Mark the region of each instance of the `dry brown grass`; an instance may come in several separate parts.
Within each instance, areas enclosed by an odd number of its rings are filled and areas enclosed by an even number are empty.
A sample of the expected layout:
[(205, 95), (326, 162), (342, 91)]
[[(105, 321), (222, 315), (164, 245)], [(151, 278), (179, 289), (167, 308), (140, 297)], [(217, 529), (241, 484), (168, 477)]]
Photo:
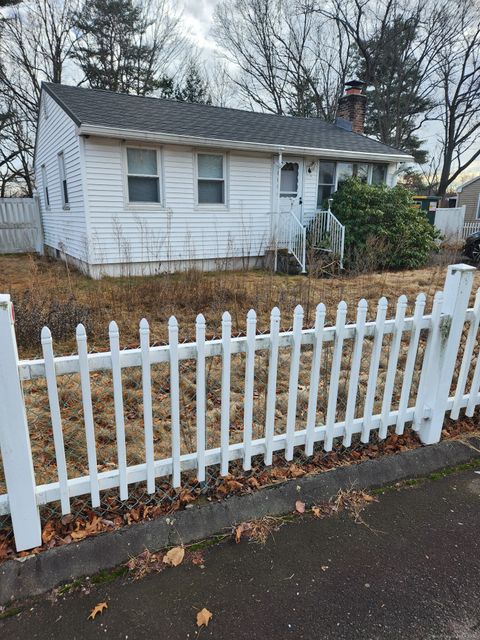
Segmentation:
[[(150, 321), (153, 341), (160, 343), (167, 341), (167, 319), (173, 314), (179, 319), (181, 339), (188, 340), (194, 337), (196, 315), (201, 312), (207, 318), (207, 330), (210, 336), (220, 334), (222, 312), (227, 310), (231, 313), (234, 333), (245, 331), (245, 317), (250, 308), (257, 310), (259, 331), (268, 330), (270, 310), (277, 305), (282, 313), (282, 328), (290, 328), (293, 310), (297, 304), (302, 304), (305, 312), (305, 326), (313, 324), (316, 304), (323, 301), (327, 307), (327, 319), (332, 323), (339, 302), (344, 299), (349, 306), (348, 319), (353, 322), (358, 301), (363, 297), (369, 302), (369, 317), (374, 318), (376, 302), (384, 295), (390, 302), (392, 315), (395, 302), (399, 295), (406, 294), (411, 305), (421, 290), (427, 295), (427, 309), (436, 291), (442, 289), (446, 271), (445, 263), (417, 270), (337, 276), (330, 278), (279, 275), (264, 271), (220, 271), (213, 273), (194, 271), (183, 273), (144, 277), (110, 278), (94, 281), (71, 269), (67, 270), (63, 263), (38, 256), (0, 256), (0, 292), (12, 294), (13, 301), (19, 300), (26, 290), (31, 292), (32, 300), (47, 307), (52, 301), (68, 303), (72, 300), (87, 311), (85, 320), (90, 327), (90, 348), (103, 349), (108, 347), (107, 330), (109, 321), (115, 318), (120, 328), (121, 342), (124, 347), (138, 345), (138, 323), (143, 316)], [(73, 331), (65, 336), (54, 336), (56, 353), (63, 354), (75, 351)], [(21, 358), (39, 354), (39, 336), (33, 335), (30, 342), (19, 345)], [(480, 272), (476, 276), (476, 287), (480, 286)], [(17, 315), (17, 325), (22, 324), (22, 316)]]
[[(419, 270), (327, 278), (277, 275), (259, 271), (202, 273), (198, 272), (147, 277), (91, 280), (57, 262), (32, 256), (1, 256), (0, 261), (0, 292), (11, 292), (13, 301), (37, 305), (38, 313), (17, 313), (17, 329), (28, 319), (29, 327), (19, 333), (26, 338), (19, 346), (20, 358), (40, 355), (39, 334), (41, 324), (35, 325), (37, 316), (54, 305), (64, 305), (55, 317), (60, 335), (54, 338), (55, 354), (62, 355), (75, 352), (74, 327), (76, 315), (67, 311), (73, 299), (89, 328), (89, 347), (101, 350), (108, 348), (107, 328), (110, 319), (119, 322), (122, 347), (138, 346), (138, 321), (144, 316), (149, 320), (154, 342), (166, 342), (168, 317), (173, 314), (179, 319), (181, 339), (193, 339), (195, 315), (201, 311), (207, 317), (208, 337), (219, 335), (222, 311), (230, 310), (235, 334), (244, 331), (246, 313), (251, 308), (257, 309), (259, 330), (268, 330), (270, 309), (276, 305), (281, 308), (283, 329), (290, 328), (293, 308), (299, 303), (305, 307), (305, 326), (313, 324), (316, 303), (325, 302), (329, 320), (333, 322), (337, 303), (343, 299), (349, 304), (348, 320), (353, 321), (358, 300), (364, 296), (370, 304), (369, 317), (374, 318), (377, 300), (384, 295), (391, 301), (389, 316), (394, 316), (394, 301), (402, 294), (407, 294), (411, 305), (420, 290), (427, 294), (427, 309), (435, 292), (443, 287), (446, 269), (442, 264)], [(36, 379), (24, 385), (37, 483), (57, 480), (52, 434), (44, 379)], [(88, 474), (81, 395), (78, 374), (58, 377), (59, 394), (69, 477)], [(116, 468), (117, 454), (111, 373), (98, 371), (91, 376), (99, 471)], [(123, 376), (127, 461), (130, 466), (145, 461), (141, 373), (139, 369), (123, 369)], [(170, 405), (168, 364), (152, 366), (152, 387), (155, 455), (158, 459), (170, 456)], [(195, 448), (195, 361), (181, 361), (181, 395), (182, 453), (193, 452)], [(207, 362), (207, 448), (219, 446), (221, 357), (213, 357)], [(239, 442), (243, 432), (244, 355), (236, 354), (232, 359), (230, 442)], [(268, 352), (260, 351), (256, 354), (253, 438), (262, 437), (265, 421), (265, 402), (268, 371)], [(279, 357), (275, 432), (283, 433), (286, 421), (290, 354), (288, 348), (281, 348)], [(298, 395), (297, 430), (305, 426), (308, 401), (311, 349), (302, 348)], [(317, 418), (317, 425), (324, 422), (329, 392), (329, 374), (333, 352), (332, 342), (324, 346)], [(340, 376), (337, 421), (343, 418), (347, 398), (352, 341), (346, 341)], [(375, 410), (380, 409), (387, 368), (390, 338), (386, 336), (380, 366)], [(366, 339), (357, 402), (361, 413), (367, 383), (371, 341)], [(405, 335), (400, 358), (393, 402), (393, 409), (398, 401), (409, 336)], [(419, 375), (417, 370), (411, 394), (415, 393)], [(475, 285), (480, 286), (480, 276), (477, 272)], [(31, 293), (27, 301), (23, 297), (27, 289)], [(424, 345), (423, 340), (419, 349), (419, 361)]]

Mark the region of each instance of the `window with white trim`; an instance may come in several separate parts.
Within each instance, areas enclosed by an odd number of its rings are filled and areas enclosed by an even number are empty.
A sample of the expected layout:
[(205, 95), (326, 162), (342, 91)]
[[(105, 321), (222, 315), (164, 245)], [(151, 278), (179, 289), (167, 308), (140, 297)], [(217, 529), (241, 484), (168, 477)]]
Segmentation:
[(213, 154), (197, 153), (197, 176), (198, 204), (225, 204), (225, 156), (222, 154)]
[(479, 194), (477, 203), (476, 214), (476, 219), (480, 219), (480, 194)]
[(48, 179), (47, 175), (46, 166), (42, 164), (41, 169), (42, 183), (44, 198), (45, 207), (48, 209), (50, 208), (50, 201), (49, 194)]
[(327, 161), (320, 161), (319, 164), (318, 185), (317, 206), (321, 208), (326, 208), (328, 205), (328, 200), (332, 195), (335, 189), (335, 162)]
[(128, 147), (127, 150), (127, 164), (128, 198), (130, 203), (160, 203), (160, 184), (158, 166), (157, 152), (155, 149), (133, 148)]
[(58, 154), (59, 171), (61, 191), (62, 203), (64, 209), (69, 209), (69, 199), (67, 179), (64, 153), (63, 151)]

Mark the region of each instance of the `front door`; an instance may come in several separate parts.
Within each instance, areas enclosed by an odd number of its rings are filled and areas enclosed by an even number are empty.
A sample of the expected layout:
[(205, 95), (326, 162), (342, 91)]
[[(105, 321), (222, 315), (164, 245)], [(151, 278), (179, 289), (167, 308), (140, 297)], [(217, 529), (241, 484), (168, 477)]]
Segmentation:
[(280, 211), (293, 211), (300, 221), (302, 217), (303, 173), (303, 159), (284, 156), (281, 170), (280, 189)]
[(290, 219), (290, 214), (293, 213), (302, 223), (303, 213), (303, 205), (302, 201), (303, 195), (303, 159), (295, 157), (284, 156), (280, 173), (279, 206), (279, 224), (280, 238), (283, 234), (282, 231), (287, 229)]

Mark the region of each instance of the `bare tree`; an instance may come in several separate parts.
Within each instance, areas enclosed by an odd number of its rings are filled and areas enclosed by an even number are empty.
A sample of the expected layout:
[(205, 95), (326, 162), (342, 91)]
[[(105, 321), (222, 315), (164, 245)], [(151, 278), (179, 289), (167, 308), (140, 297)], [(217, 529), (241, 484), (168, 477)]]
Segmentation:
[(243, 99), (251, 106), (259, 107), (263, 110), (280, 114), (284, 113), (285, 62), (280, 60), (280, 53), (276, 35), (281, 28), (282, 16), (280, 0), (226, 0), (217, 6), (215, 13), (213, 35), (217, 42), (223, 49), (227, 58), (238, 70), (237, 74), (231, 76)]
[(7, 170), (16, 180), (23, 179), (26, 192), (31, 195), (33, 187), (32, 170), (31, 166), (34, 146), (34, 135), (38, 114), (42, 81), (61, 82), (64, 76), (64, 71), (74, 43), (74, 37), (71, 29), (76, 0), (29, 0), (8, 10), (1, 21), (2, 36), (0, 40), (0, 104), (10, 115), (4, 129), (0, 155), (4, 160), (3, 170)]
[(345, 82), (351, 66), (351, 48), (348, 35), (336, 20), (326, 20), (300, 4), (284, 3), (285, 36), (281, 29), (276, 35), (285, 52), (283, 59), (289, 62), (284, 67), (287, 80), (286, 89), (286, 100), (289, 112), (296, 115), (321, 117), (332, 122), (335, 118), (339, 99), (343, 92)]
[(449, 186), (480, 156), (480, 6), (473, 0), (458, 0), (452, 3), (450, 20), (445, 24), (444, 45), (437, 55), (438, 63), (432, 85), (440, 94), (439, 104), (431, 119), (437, 120), (441, 125), (441, 132), (439, 142), (437, 169), (438, 177), (437, 195), (444, 196)]
[(239, 91), (240, 95), (249, 106), (280, 114), (287, 113), (304, 116), (320, 116), (330, 120), (334, 119), (339, 96), (342, 90), (350, 58), (350, 47), (345, 32), (335, 20), (328, 21), (298, 0), (225, 0), (216, 7), (214, 37), (237, 73), (231, 76)]

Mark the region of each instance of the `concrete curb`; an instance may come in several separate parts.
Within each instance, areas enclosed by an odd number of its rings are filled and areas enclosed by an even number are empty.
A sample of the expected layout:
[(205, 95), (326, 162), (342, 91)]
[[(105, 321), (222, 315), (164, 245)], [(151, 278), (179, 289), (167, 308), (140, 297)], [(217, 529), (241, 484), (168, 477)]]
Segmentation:
[(10, 560), (0, 564), (0, 604), (39, 595), (61, 584), (116, 567), (147, 548), (153, 551), (176, 544), (185, 544), (204, 539), (230, 528), (239, 523), (268, 515), (277, 516), (293, 511), (296, 500), (300, 499), (309, 504), (326, 502), (342, 489), (352, 488), (373, 489), (407, 479), (424, 476), (444, 468), (466, 463), (479, 458), (480, 440), (471, 440), (473, 447), (458, 441), (447, 441), (403, 453), (340, 468), (327, 472), (288, 481), (251, 494), (239, 496), (177, 512), (172, 516), (141, 523), (90, 538), (78, 543), (55, 548), (22, 560)]

